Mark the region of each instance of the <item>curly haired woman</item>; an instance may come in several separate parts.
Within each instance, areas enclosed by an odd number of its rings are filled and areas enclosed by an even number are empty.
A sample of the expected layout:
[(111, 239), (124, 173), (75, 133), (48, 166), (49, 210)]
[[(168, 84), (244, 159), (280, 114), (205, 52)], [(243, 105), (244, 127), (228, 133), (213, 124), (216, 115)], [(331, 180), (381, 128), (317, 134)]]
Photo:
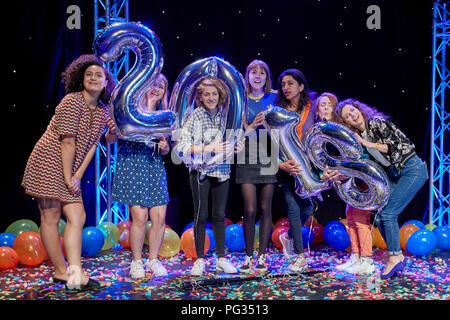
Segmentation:
[[(36, 198), (40, 213), (41, 223), (41, 239), (55, 268), (53, 282), (66, 284), (67, 288), (94, 289), (100, 287), (100, 283), (86, 276), (82, 270), (81, 261), (82, 231), (86, 218), (81, 191), (81, 179), (95, 152), (96, 148), (107, 123), (109, 129), (105, 136), (108, 141), (113, 139), (117, 131), (113, 121), (108, 116), (107, 104), (116, 81), (95, 55), (82, 55), (71, 63), (62, 74), (62, 80), (65, 86), (65, 96), (56, 108), (53, 116), (45, 132), (35, 146), (28, 160), (22, 182), (26, 193)], [(66, 267), (66, 262), (62, 253), (58, 229), (61, 211), (65, 214), (67, 222), (64, 235), (64, 246), (69, 267)]]

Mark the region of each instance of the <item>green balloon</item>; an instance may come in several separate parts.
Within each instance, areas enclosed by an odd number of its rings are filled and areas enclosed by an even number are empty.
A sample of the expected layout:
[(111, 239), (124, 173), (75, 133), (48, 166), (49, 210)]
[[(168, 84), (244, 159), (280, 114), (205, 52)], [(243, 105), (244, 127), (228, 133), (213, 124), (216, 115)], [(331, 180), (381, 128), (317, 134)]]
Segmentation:
[(433, 229), (437, 227), (436, 225), (432, 224), (428, 224), (424, 226), (426, 227), (425, 228), (431, 231), (433, 231)]
[(6, 230), (6, 232), (14, 234), (17, 236), (24, 232), (29, 231), (39, 232), (39, 228), (36, 223), (31, 220), (25, 219), (21, 219), (10, 224)]
[(104, 244), (101, 250), (107, 250), (114, 246), (117, 242), (119, 238), (119, 230), (117, 226), (112, 223), (108, 222), (105, 222), (96, 227), (99, 229), (103, 232), (105, 239)]
[(149, 221), (151, 220), (147, 221), (145, 234), (144, 243), (147, 245), (149, 245), (148, 237), (148, 233), (152, 225), (151, 221)]

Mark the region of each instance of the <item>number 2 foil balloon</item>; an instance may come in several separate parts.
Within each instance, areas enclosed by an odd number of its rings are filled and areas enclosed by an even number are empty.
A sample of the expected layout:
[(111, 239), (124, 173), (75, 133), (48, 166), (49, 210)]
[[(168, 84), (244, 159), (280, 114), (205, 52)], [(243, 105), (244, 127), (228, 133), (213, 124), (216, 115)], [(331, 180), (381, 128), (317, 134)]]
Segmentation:
[(309, 198), (315, 196), (321, 200), (320, 192), (330, 188), (329, 183), (322, 181), (314, 176), (311, 163), (308, 158), (305, 148), (296, 133), (296, 127), (300, 120), (300, 118), (298, 114), (277, 106), (275, 106), (264, 111), (265, 119), (265, 125), (268, 131), (271, 135), (272, 142), (279, 148), (279, 156), (282, 161), (293, 160), (300, 165), (301, 173), (293, 176), (295, 181), (295, 191), (301, 198)]
[[(242, 139), (243, 135), (243, 115), (246, 109), (247, 103), (247, 92), (245, 89), (245, 83), (243, 78), (236, 68), (226, 61), (218, 57), (213, 56), (196, 61), (184, 68), (177, 78), (172, 93), (169, 104), (171, 110), (177, 114), (177, 130), (173, 131), (172, 140), (177, 141), (182, 129), (183, 125), (196, 106), (194, 101), (195, 97), (194, 93), (195, 87), (200, 79), (206, 76), (222, 80), (226, 85), (229, 98), (229, 107), (223, 110), (226, 117), (223, 121), (223, 126), (221, 129), (222, 136), (217, 137), (217, 141), (228, 141), (231, 145), (235, 145), (238, 140)], [(218, 164), (232, 159), (234, 152), (233, 148), (226, 154), (219, 153), (196, 157), (190, 155), (183, 155), (175, 145), (172, 152), (172, 159), (176, 164), (181, 159), (184, 163), (193, 169), (203, 171), (210, 170)]]
[(120, 139), (148, 143), (155, 135), (163, 133), (170, 133), (176, 125), (176, 114), (169, 110), (150, 112), (141, 111), (138, 107), (140, 101), (160, 72), (163, 66), (162, 47), (160, 41), (154, 32), (141, 24), (130, 22), (119, 22), (111, 25), (104, 29), (94, 40), (93, 50), (96, 55), (106, 62), (117, 60), (125, 49), (130, 49), (134, 52), (136, 59), (134, 66), (120, 81), (113, 92), (110, 102), (110, 116), (115, 122), (120, 132)]
[[(322, 170), (327, 166), (332, 170), (336, 170), (350, 179), (345, 180), (340, 183), (332, 182), (336, 192), (343, 201), (356, 208), (368, 210), (381, 210), (386, 204), (389, 198), (390, 190), (388, 177), (382, 168), (373, 161), (365, 159), (361, 159), (362, 153), (362, 147), (351, 130), (340, 124), (333, 122), (322, 121), (313, 125), (308, 132), (305, 142), (308, 156), (313, 163)], [(337, 148), (339, 154), (333, 152), (329, 152), (326, 146), (328, 142)], [(362, 180), (368, 188), (361, 189), (355, 182), (355, 178)]]

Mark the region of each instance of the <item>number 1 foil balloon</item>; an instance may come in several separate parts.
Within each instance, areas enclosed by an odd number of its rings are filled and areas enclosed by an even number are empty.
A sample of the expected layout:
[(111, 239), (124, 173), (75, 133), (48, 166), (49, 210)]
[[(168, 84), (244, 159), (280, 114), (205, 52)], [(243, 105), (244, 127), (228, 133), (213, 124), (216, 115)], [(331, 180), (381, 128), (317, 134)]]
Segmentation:
[(129, 72), (123, 77), (113, 92), (110, 102), (110, 116), (115, 122), (120, 132), (120, 139), (148, 143), (155, 134), (170, 133), (176, 125), (176, 114), (169, 110), (150, 112), (141, 111), (138, 107), (140, 101), (160, 72), (163, 66), (162, 45), (154, 32), (141, 24), (130, 22), (118, 22), (107, 27), (94, 39), (93, 52), (105, 62), (117, 60), (125, 49), (131, 49), (136, 57), (136, 62)]
[(300, 120), (300, 118), (298, 114), (277, 106), (275, 106), (264, 111), (266, 128), (270, 132), (272, 141), (275, 145), (279, 147), (279, 156), (282, 161), (293, 160), (300, 165), (301, 173), (293, 176), (295, 181), (295, 191), (301, 198), (309, 198), (315, 196), (321, 200), (320, 192), (330, 188), (329, 183), (321, 180), (314, 176), (311, 163), (308, 158), (305, 148), (296, 133), (296, 127)]
[[(243, 128), (243, 115), (247, 106), (247, 93), (244, 80), (242, 76), (236, 68), (226, 61), (218, 57), (214, 56), (196, 61), (184, 68), (177, 78), (172, 93), (169, 104), (171, 110), (177, 114), (177, 129), (172, 136), (173, 140), (177, 141), (177, 135), (180, 134), (184, 123), (195, 108), (195, 96), (193, 91), (199, 80), (206, 76), (220, 79), (226, 84), (229, 98), (229, 104), (224, 113), (226, 116), (221, 132), (223, 136), (217, 138), (222, 141), (228, 141), (231, 145), (235, 145), (237, 141), (242, 139), (244, 133)], [(193, 157), (181, 153), (175, 145), (172, 152), (172, 160), (180, 159), (187, 165), (193, 169), (203, 171), (210, 170), (218, 164), (232, 159), (234, 152), (233, 148), (226, 154), (219, 153), (205, 156), (206, 157)]]
[[(332, 182), (336, 192), (343, 201), (356, 208), (368, 210), (381, 210), (386, 204), (389, 198), (390, 190), (388, 177), (382, 168), (373, 161), (365, 159), (361, 159), (362, 153), (362, 147), (351, 130), (340, 124), (333, 122), (322, 121), (313, 125), (307, 135), (305, 142), (308, 156), (313, 163), (319, 168), (323, 170), (327, 165), (330, 170), (336, 170), (350, 179), (340, 183)], [(340, 154), (333, 154), (328, 151), (326, 147), (327, 142), (336, 147)], [(367, 190), (363, 190), (356, 185), (355, 178), (362, 180), (368, 186)]]

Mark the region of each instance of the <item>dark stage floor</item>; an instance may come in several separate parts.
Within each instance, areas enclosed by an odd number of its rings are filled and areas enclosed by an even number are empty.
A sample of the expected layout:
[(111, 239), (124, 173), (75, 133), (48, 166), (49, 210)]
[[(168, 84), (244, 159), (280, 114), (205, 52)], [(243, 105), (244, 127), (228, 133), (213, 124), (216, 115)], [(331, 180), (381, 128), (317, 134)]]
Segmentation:
[[(435, 251), (427, 257), (408, 256), (409, 263), (403, 277), (384, 280), (379, 279), (380, 268), (386, 256), (386, 251), (375, 249), (376, 272), (368, 276), (357, 276), (335, 270), (333, 266), (348, 258), (348, 252), (334, 250), (324, 245), (312, 246), (311, 251), (306, 253), (312, 271), (319, 271), (293, 276), (286, 274), (289, 263), (277, 249), (270, 248), (267, 263), (270, 271), (267, 276), (255, 279), (256, 274), (236, 276), (215, 275), (215, 256), (207, 255), (207, 274), (193, 282), (189, 274), (193, 261), (186, 259), (183, 252), (172, 258), (162, 260), (169, 273), (168, 277), (156, 278), (149, 274), (142, 280), (131, 280), (128, 275), (131, 252), (127, 249), (113, 249), (99, 253), (96, 257), (82, 259), (85, 270), (94, 278), (104, 283), (105, 287), (97, 291), (79, 292), (65, 290), (62, 285), (53, 284), (49, 282), (53, 269), (48, 259), (38, 267), (18, 267), (0, 272), (0, 300), (20, 300), (24, 299), (45, 300), (450, 300), (449, 252)], [(244, 251), (227, 255), (236, 266), (241, 265), (245, 257)]]

